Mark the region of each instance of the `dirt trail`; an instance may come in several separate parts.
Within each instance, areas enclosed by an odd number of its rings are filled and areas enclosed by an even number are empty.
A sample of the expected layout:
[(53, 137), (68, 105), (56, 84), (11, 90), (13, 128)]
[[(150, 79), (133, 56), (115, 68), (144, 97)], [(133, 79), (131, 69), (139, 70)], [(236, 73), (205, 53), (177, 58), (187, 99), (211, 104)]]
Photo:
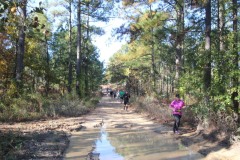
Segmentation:
[[(123, 104), (120, 104), (117, 100), (113, 100), (109, 97), (103, 97), (99, 107), (90, 114), (83, 117), (84, 122), (82, 132), (73, 132), (70, 141), (70, 145), (67, 151), (65, 158), (69, 160), (77, 159), (75, 160), (90, 158), (98, 155), (101, 160), (120, 159), (139, 159), (137, 160), (152, 159), (156, 160), (161, 159), (201, 159), (202, 155), (198, 154), (187, 148), (181, 145), (177, 139), (179, 135), (173, 135), (171, 127), (161, 125), (150, 120), (146, 116), (135, 113), (130, 106), (128, 111), (123, 110)], [(115, 153), (108, 153), (113, 152)]]

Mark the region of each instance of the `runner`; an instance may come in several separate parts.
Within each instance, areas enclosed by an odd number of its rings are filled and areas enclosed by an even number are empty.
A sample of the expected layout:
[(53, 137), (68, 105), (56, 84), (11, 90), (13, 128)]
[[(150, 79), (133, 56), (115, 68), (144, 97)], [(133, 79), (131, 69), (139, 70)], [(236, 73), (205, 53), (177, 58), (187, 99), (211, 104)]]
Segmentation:
[(120, 90), (119, 92), (120, 100), (121, 104), (123, 101), (123, 95), (126, 93), (124, 91)]
[(123, 95), (124, 103), (124, 110), (126, 110), (127, 112), (129, 103), (130, 94), (126, 91), (127, 92)]
[(182, 111), (181, 111), (182, 109), (185, 105), (184, 101), (180, 99), (180, 95), (178, 94), (176, 94), (175, 98), (176, 99), (172, 101), (170, 105), (170, 109), (171, 108), (173, 112), (172, 113), (174, 117), (174, 121), (173, 130), (174, 133), (179, 134), (179, 132), (180, 120), (182, 115)]

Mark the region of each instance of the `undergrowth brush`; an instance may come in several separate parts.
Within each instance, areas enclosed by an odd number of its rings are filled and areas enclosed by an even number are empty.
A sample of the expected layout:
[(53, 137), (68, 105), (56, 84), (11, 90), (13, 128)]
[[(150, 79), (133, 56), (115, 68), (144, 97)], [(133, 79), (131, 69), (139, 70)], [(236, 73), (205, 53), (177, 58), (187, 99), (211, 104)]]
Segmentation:
[(135, 103), (134, 104), (135, 108), (136, 106), (136, 111), (142, 113), (146, 113), (150, 116), (166, 122), (170, 120), (171, 118), (171, 111), (168, 107), (167, 104), (161, 103), (156, 99), (152, 97), (140, 97), (138, 98), (137, 98)]
[(64, 116), (69, 117), (74, 116), (72, 117), (79, 116), (85, 114), (95, 108), (95, 107), (98, 102), (99, 98), (97, 97), (90, 98), (82, 100), (79, 100), (78, 96), (72, 95), (68, 95), (61, 97), (51, 96), (45, 97), (40, 94), (36, 93), (32, 93), (34, 94), (29, 94), (23, 95), (17, 98), (7, 98), (3, 101), (0, 102), (0, 121), (5, 122), (11, 122), (25, 121), (36, 120), (44, 118), (59, 117)]

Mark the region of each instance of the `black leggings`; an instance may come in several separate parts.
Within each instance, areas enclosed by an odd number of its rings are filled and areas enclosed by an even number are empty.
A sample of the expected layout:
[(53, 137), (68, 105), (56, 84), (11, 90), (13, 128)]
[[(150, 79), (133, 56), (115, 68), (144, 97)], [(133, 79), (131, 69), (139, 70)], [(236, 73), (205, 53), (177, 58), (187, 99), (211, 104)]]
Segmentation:
[(175, 114), (173, 114), (175, 120), (174, 121), (173, 132), (175, 133), (176, 130), (177, 132), (180, 125), (180, 123), (181, 115)]
[(124, 100), (124, 105), (125, 105), (129, 104), (129, 100)]

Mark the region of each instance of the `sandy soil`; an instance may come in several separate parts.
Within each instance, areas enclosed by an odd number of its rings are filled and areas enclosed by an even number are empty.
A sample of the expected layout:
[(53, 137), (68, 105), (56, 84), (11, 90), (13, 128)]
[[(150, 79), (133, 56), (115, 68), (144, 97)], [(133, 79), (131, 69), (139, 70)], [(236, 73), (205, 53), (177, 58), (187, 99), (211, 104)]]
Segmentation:
[[(165, 134), (171, 134), (171, 125), (165, 126), (160, 125), (157, 121), (152, 120), (146, 115), (140, 115), (134, 111), (134, 108), (129, 108), (128, 112), (121, 110), (117, 111), (112, 109), (117, 106), (112, 103), (105, 103), (111, 99), (107, 98), (104, 98), (98, 108), (93, 111), (89, 114), (81, 117), (71, 118), (63, 118), (30, 122), (26, 122), (10, 124), (0, 124), (0, 134), (3, 136), (10, 131), (15, 134), (16, 137), (20, 137), (23, 142), (21, 150), (15, 149), (14, 154), (18, 160), (23, 159), (64, 159), (66, 150), (69, 146), (69, 138), (74, 134), (82, 131), (87, 128), (97, 128), (101, 126), (104, 121), (108, 121), (112, 127), (119, 128), (127, 127), (128, 128), (154, 128), (157, 133), (158, 127), (161, 126), (158, 130)], [(210, 141), (200, 133), (194, 132), (193, 129), (186, 126), (181, 127), (182, 134), (176, 137), (183, 142), (183, 144), (204, 155), (206, 160), (239, 160), (240, 158), (239, 154), (240, 148), (239, 143), (229, 147), (222, 141)], [(124, 121), (128, 117), (136, 117), (129, 121)], [(106, 107), (100, 107), (104, 102)]]

